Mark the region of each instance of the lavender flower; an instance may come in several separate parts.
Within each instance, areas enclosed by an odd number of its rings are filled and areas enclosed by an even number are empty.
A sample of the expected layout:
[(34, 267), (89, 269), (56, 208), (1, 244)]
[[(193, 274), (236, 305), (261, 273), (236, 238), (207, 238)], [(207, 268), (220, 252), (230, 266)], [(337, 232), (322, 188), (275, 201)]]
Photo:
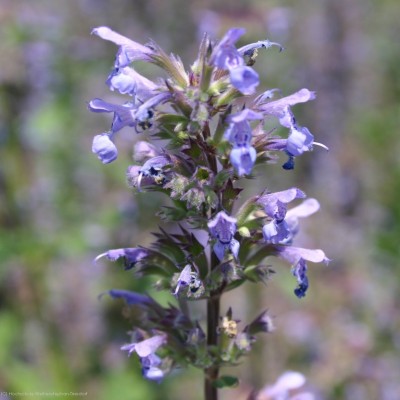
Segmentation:
[(212, 64), (219, 68), (227, 70), (243, 65), (244, 63), (243, 59), (238, 50), (236, 49), (235, 44), (240, 37), (245, 33), (245, 29), (241, 28), (233, 28), (228, 31), (220, 41), (214, 48), (210, 59)]
[(152, 58), (149, 57), (155, 52), (150, 47), (144, 46), (125, 37), (105, 26), (101, 26), (103, 27), (98, 27), (92, 30), (92, 34), (95, 34), (103, 39), (111, 41), (118, 45), (119, 47), (115, 63), (115, 67), (125, 67), (133, 61), (141, 60), (142, 61), (148, 61)]
[(258, 198), (257, 202), (264, 207), (265, 212), (269, 217), (278, 221), (282, 221), (285, 217), (287, 209), (287, 204), (294, 200), (298, 198), (304, 198), (305, 196), (304, 192), (296, 188), (293, 188), (282, 191), (273, 193), (268, 193), (263, 195)]
[(245, 30), (241, 28), (233, 28), (228, 31), (222, 39), (215, 47), (211, 56), (211, 63), (219, 68), (229, 71), (231, 84), (244, 95), (249, 95), (254, 93), (259, 83), (259, 76), (252, 68), (245, 66), (243, 57), (236, 48), (235, 45), (236, 41), (245, 33)]
[(143, 248), (123, 248), (119, 249), (113, 249), (99, 255), (94, 259), (96, 263), (100, 258), (105, 257), (111, 261), (115, 261), (120, 258), (124, 259), (125, 270), (128, 270), (134, 267), (136, 263), (148, 256), (148, 251)]
[(284, 242), (290, 237), (291, 232), (289, 226), (285, 220), (278, 221), (274, 219), (274, 220), (267, 224), (263, 226), (263, 236), (266, 243), (271, 243), (276, 244)]
[[(95, 262), (104, 256), (113, 262), (122, 257), (126, 269), (134, 268), (135, 276), (154, 276), (156, 290), (166, 290), (177, 298), (175, 304), (161, 305), (150, 296), (126, 290), (113, 289), (108, 292), (111, 297), (124, 299), (128, 306), (134, 331), (131, 342), (120, 348), (129, 354), (136, 353), (141, 363), (143, 377), (159, 383), (173, 366), (192, 364), (204, 370), (207, 399), (214, 398), (216, 387), (234, 385), (238, 380), (218, 377), (219, 368), (224, 365), (235, 365), (251, 348), (257, 333), (270, 332), (273, 328), (271, 320), (264, 312), (240, 331), (238, 321), (232, 318), (232, 308), (222, 318), (219, 305), (222, 294), (248, 281), (265, 283), (273, 270), (263, 261), (272, 254), (290, 263), (297, 285), (294, 292), (298, 298), (304, 297), (308, 289), (307, 262), (329, 262), (322, 250), (312, 250), (289, 246), (298, 232), (299, 219), (310, 215), (320, 209), (316, 199), (310, 199), (287, 211), (288, 203), (306, 196), (301, 190), (294, 188), (273, 193), (263, 191), (261, 195), (247, 200), (239, 208), (237, 202), (242, 189), (239, 183), (241, 177), (252, 173), (255, 163), (264, 163), (269, 157), (269, 151), (283, 151), (289, 158), (283, 168), (293, 169), (294, 159), (317, 144), (309, 130), (296, 122), (291, 106), (316, 98), (314, 92), (304, 89), (277, 100), (271, 100), (277, 89), (267, 90), (252, 101), (245, 97), (254, 94), (259, 83), (259, 76), (252, 68), (260, 48), (281, 47), (278, 43), (262, 40), (236, 49), (236, 43), (245, 32), (244, 28), (232, 28), (215, 44), (205, 35), (200, 46), (197, 60), (187, 69), (176, 55), (165, 53), (154, 41), (146, 47), (106, 27), (97, 27), (93, 33), (116, 44), (118, 49), (114, 66), (106, 82), (110, 89), (128, 97), (118, 105), (97, 98), (89, 102), (88, 109), (96, 113), (109, 113), (113, 116), (110, 131), (94, 137), (92, 150), (104, 164), (117, 159), (118, 151), (114, 143), (114, 135), (124, 127), (133, 128), (136, 133), (146, 131), (154, 138), (162, 140), (162, 149), (145, 140), (135, 143), (133, 158), (138, 165), (130, 165), (126, 172), (128, 184), (140, 191), (144, 187), (170, 197), (170, 203), (156, 214), (175, 228), (170, 232), (160, 226), (149, 248), (135, 247), (109, 250), (96, 257)], [(163, 70), (163, 81), (153, 82), (128, 65), (137, 60), (153, 63)], [(200, 327), (201, 321), (194, 319), (186, 300), (207, 300), (207, 336)], [(288, 130), (288, 137), (274, 137), (265, 131), (264, 121), (270, 117), (277, 118), (280, 125)], [(273, 390), (265, 389), (264, 393), (286, 396), (283, 387), (294, 380), (292, 375), (282, 380)], [(207, 226), (209, 233), (208, 241), (201, 232)], [(230, 214), (238, 208), (236, 219)], [(214, 255), (208, 251), (211, 242)]]
[(159, 156), (153, 157), (146, 161), (140, 169), (139, 175), (137, 181), (137, 185), (139, 192), (141, 189), (141, 182), (143, 177), (151, 177), (155, 183), (160, 184), (165, 183), (166, 178), (163, 169), (166, 166), (171, 163), (171, 158), (167, 155), (161, 155)]
[(273, 385), (268, 385), (263, 388), (257, 395), (256, 400), (289, 400), (302, 399), (313, 400), (314, 396), (310, 393), (303, 392), (293, 396), (294, 397), (290, 396), (290, 392), (294, 390), (298, 389), (304, 385), (306, 381), (305, 377), (301, 373), (293, 371), (287, 371), (281, 375)]
[(251, 67), (245, 66), (238, 66), (230, 69), (230, 80), (233, 86), (243, 94), (246, 95), (251, 95), (255, 93), (256, 89), (259, 84), (259, 76), (256, 71), (254, 71)]
[(106, 83), (109, 87), (111, 91), (117, 90), (122, 94), (127, 94), (135, 97), (142, 102), (143, 102), (155, 95), (155, 91), (158, 87), (155, 83), (151, 81), (135, 71), (132, 67), (123, 67), (121, 68), (115, 68), (108, 77)]
[(288, 246), (276, 246), (275, 248), (277, 256), (289, 262), (292, 266), (292, 273), (296, 278), (299, 285), (294, 291), (297, 297), (300, 298), (304, 297), (309, 286), (307, 274), (307, 266), (306, 261), (317, 263), (323, 262), (327, 265), (330, 260), (326, 257), (324, 252), (321, 249), (313, 250)]
[(150, 355), (155, 353), (159, 347), (166, 343), (167, 338), (165, 334), (160, 334), (138, 342), (133, 342), (122, 346), (120, 350), (128, 351), (128, 357), (135, 351), (139, 357), (147, 357)]
[(236, 219), (227, 215), (224, 211), (220, 211), (212, 220), (208, 222), (208, 227), (212, 236), (217, 239), (217, 241), (213, 248), (215, 253), (220, 261), (224, 258), (225, 250), (229, 248), (236, 259), (237, 259), (240, 245), (238, 241), (234, 239), (234, 235), (236, 231)]
[(180, 274), (178, 278), (178, 279), (175, 291), (174, 290), (174, 294), (176, 297), (178, 293), (181, 288), (186, 287), (190, 284), (191, 278), (191, 271), (192, 273), (191, 267), (190, 265), (186, 265)]
[(159, 367), (162, 362), (161, 358), (154, 354), (151, 354), (146, 357), (141, 358), (140, 360), (142, 367), (142, 373), (143, 377), (149, 380), (159, 382), (164, 378), (164, 371)]
[(112, 298), (121, 298), (125, 300), (128, 305), (151, 305), (153, 301), (150, 297), (134, 292), (126, 290), (114, 289), (110, 290), (108, 293)]
[(105, 133), (100, 135), (96, 135), (93, 140), (92, 148), (92, 152), (96, 154), (103, 164), (107, 164), (113, 162), (118, 156), (118, 151), (115, 145), (110, 138), (110, 134)]
[[(299, 227), (299, 218), (307, 217), (318, 211), (319, 207), (318, 201), (314, 199), (307, 199), (300, 205), (284, 213), (286, 206), (281, 206), (280, 215), (278, 219), (275, 218), (263, 227), (263, 234), (265, 242), (268, 243), (279, 244), (277, 243), (286, 244), (290, 243), (298, 232)], [(280, 219), (284, 215), (284, 219)], [(277, 209), (279, 209), (278, 205)]]
[(261, 120), (263, 115), (248, 109), (245, 109), (240, 112), (232, 114), (228, 117), (229, 126), (224, 135), (226, 139), (228, 139), (233, 146), (230, 156), (230, 161), (237, 171), (239, 177), (246, 174), (250, 174), (256, 159), (256, 150), (251, 146), (252, 132), (249, 120)]
[(165, 334), (160, 335), (156, 335), (147, 339), (143, 340), (139, 342), (134, 342), (122, 346), (120, 350), (127, 351), (129, 357), (134, 351), (139, 357), (140, 361), (142, 365), (142, 374), (146, 379), (153, 380), (158, 382), (162, 380), (164, 376), (164, 372), (159, 367), (161, 363), (161, 359), (155, 353), (158, 349), (160, 347), (165, 344), (167, 339)]
[(89, 102), (88, 107), (90, 111), (98, 113), (114, 113), (114, 116), (111, 128), (112, 132), (116, 132), (127, 126), (135, 128), (137, 132), (137, 127), (144, 129), (151, 127), (151, 123), (149, 123), (154, 114), (153, 108), (159, 104), (165, 102), (169, 99), (170, 94), (165, 92), (166, 93), (160, 93), (152, 97), (138, 107), (133, 102), (128, 102), (122, 105), (118, 105), (107, 102), (101, 99), (94, 99)]

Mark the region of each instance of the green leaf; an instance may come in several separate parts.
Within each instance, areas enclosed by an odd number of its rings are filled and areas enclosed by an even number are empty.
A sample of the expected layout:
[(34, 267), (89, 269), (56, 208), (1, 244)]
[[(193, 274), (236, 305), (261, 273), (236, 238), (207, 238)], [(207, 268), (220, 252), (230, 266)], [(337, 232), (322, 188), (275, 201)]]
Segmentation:
[(213, 382), (213, 386), (220, 389), (226, 387), (231, 387), (229, 388), (237, 387), (239, 383), (239, 379), (233, 376), (221, 376), (221, 377)]
[(274, 255), (274, 249), (272, 245), (266, 244), (261, 247), (250, 256), (243, 264), (246, 268), (257, 265), (262, 262), (265, 258), (269, 256)]
[(229, 179), (226, 184), (224, 190), (223, 189), (222, 204), (223, 208), (227, 210), (229, 212), (231, 211), (234, 203), (240, 193), (243, 189), (239, 188), (235, 188), (234, 189), (233, 184), (231, 179)]

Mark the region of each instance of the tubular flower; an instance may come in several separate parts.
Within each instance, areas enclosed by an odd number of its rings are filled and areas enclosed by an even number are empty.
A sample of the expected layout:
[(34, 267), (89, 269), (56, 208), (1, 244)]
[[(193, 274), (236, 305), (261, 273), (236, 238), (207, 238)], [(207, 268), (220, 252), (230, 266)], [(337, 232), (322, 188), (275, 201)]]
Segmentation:
[(155, 91), (158, 87), (156, 84), (143, 76), (130, 67), (122, 67), (120, 68), (115, 68), (108, 77), (106, 83), (109, 87), (111, 91), (117, 90), (122, 94), (127, 94), (133, 96), (143, 102), (155, 95)]
[(236, 219), (227, 215), (224, 211), (220, 211), (212, 220), (208, 222), (208, 227), (212, 236), (217, 239), (217, 241), (213, 248), (215, 253), (220, 261), (224, 258), (225, 250), (229, 248), (236, 259), (237, 259), (240, 245), (238, 241), (234, 239), (234, 235), (236, 231)]
[(224, 135), (227, 140), (229, 140), (233, 147), (230, 156), (230, 161), (237, 171), (238, 175), (242, 176), (246, 174), (250, 174), (256, 160), (256, 150), (251, 146), (252, 134), (252, 130), (249, 121), (252, 120), (260, 120), (263, 118), (261, 114), (248, 109), (245, 109), (240, 112), (230, 115), (228, 118), (229, 125)]
[(100, 160), (101, 160), (103, 164), (107, 164), (113, 162), (118, 156), (118, 151), (114, 143), (112, 142), (110, 134), (105, 133), (100, 135), (96, 135), (93, 140), (92, 147), (92, 152), (97, 155)]
[(123, 258), (124, 260), (125, 269), (128, 270), (134, 267), (137, 262), (148, 256), (149, 253), (146, 249), (138, 247), (139, 248), (124, 248), (108, 250), (108, 251), (97, 256), (94, 261), (97, 262), (100, 258), (105, 257), (111, 261), (115, 261), (120, 258)]
[(150, 47), (144, 46), (134, 41), (129, 39), (105, 26), (101, 26), (96, 28), (92, 30), (92, 34), (94, 34), (105, 40), (111, 41), (119, 46), (119, 49), (117, 54), (115, 63), (115, 67), (124, 67), (128, 65), (133, 61), (141, 60), (142, 61), (149, 61), (151, 55), (155, 53)]
[(307, 266), (306, 261), (317, 263), (324, 262), (322, 263), (328, 264), (330, 260), (326, 256), (322, 250), (318, 249), (313, 250), (289, 246), (275, 246), (276, 255), (288, 262), (292, 265), (292, 274), (297, 278), (298, 286), (294, 292), (299, 299), (305, 296), (309, 286), (307, 274)]

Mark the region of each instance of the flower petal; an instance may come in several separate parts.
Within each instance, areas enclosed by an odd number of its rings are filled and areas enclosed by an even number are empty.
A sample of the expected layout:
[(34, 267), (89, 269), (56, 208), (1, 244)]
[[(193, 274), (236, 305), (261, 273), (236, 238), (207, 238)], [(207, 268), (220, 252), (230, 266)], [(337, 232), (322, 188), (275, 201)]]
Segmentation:
[(166, 343), (167, 337), (164, 333), (163, 335), (156, 335), (148, 339), (146, 339), (140, 342), (136, 343), (135, 348), (135, 350), (139, 357), (146, 357), (154, 353), (161, 346)]

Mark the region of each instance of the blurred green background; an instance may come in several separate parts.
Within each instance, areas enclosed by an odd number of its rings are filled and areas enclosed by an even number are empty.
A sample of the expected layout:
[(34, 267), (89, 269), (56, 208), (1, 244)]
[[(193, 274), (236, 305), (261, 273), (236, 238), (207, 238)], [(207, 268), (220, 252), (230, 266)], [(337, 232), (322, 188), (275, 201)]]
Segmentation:
[[(259, 340), (251, 356), (238, 369), (240, 388), (224, 390), (222, 399), (242, 399), (252, 388), (260, 388), (289, 368), (306, 374), (309, 388), (320, 399), (400, 399), (400, 156), (400, 49), (399, 0), (300, 0), (296, 1), (218, 0), (117, 0), (0, 0), (0, 391), (21, 392), (10, 399), (26, 398), (23, 392), (83, 392), (86, 399), (153, 400), (202, 399), (202, 375), (199, 370), (180, 371), (159, 385), (143, 381), (136, 358), (127, 359), (118, 348), (128, 339), (129, 326), (122, 316), (122, 303), (96, 297), (109, 288), (144, 290), (151, 282), (136, 279), (117, 264), (102, 262), (93, 266), (92, 259), (106, 249), (148, 244), (159, 220), (153, 217), (163, 199), (156, 194), (132, 194), (125, 182), (125, 169), (131, 161), (132, 145), (141, 137), (126, 129), (117, 137), (121, 156), (114, 164), (103, 166), (91, 152), (91, 137), (108, 129), (109, 119), (86, 111), (86, 102), (95, 97), (123, 101), (118, 95), (109, 92), (104, 82), (113, 63), (116, 47), (90, 35), (91, 28), (105, 24), (142, 44), (151, 37), (167, 51), (177, 52), (188, 66), (194, 60), (201, 31), (208, 30), (216, 39), (232, 26), (244, 26), (248, 31), (241, 44), (267, 38), (282, 44), (287, 49), (279, 54), (274, 48), (260, 53), (256, 65), (265, 89), (279, 87), (285, 95), (304, 87), (317, 91), (317, 101), (294, 108), (299, 121), (313, 132), (317, 140), (331, 147), (329, 154), (317, 148), (299, 158), (295, 172), (284, 171), (278, 166), (257, 167), (258, 183), (251, 181), (246, 193), (259, 191), (263, 181), (272, 192), (296, 185), (321, 202), (321, 211), (303, 223), (298, 245), (323, 249), (333, 261), (329, 266), (310, 265), (311, 288), (306, 298), (299, 301), (293, 294), (294, 282), (288, 267), (273, 260), (277, 273), (267, 287), (248, 285), (224, 297), (223, 311), (232, 304), (235, 316), (246, 322), (268, 307), (277, 329)], [(150, 77), (156, 77), (158, 71), (139, 66)], [(34, 393), (29, 399), (53, 398)], [(70, 394), (56, 398), (82, 398)], [(204, 315), (204, 308), (197, 308), (198, 316)]]

